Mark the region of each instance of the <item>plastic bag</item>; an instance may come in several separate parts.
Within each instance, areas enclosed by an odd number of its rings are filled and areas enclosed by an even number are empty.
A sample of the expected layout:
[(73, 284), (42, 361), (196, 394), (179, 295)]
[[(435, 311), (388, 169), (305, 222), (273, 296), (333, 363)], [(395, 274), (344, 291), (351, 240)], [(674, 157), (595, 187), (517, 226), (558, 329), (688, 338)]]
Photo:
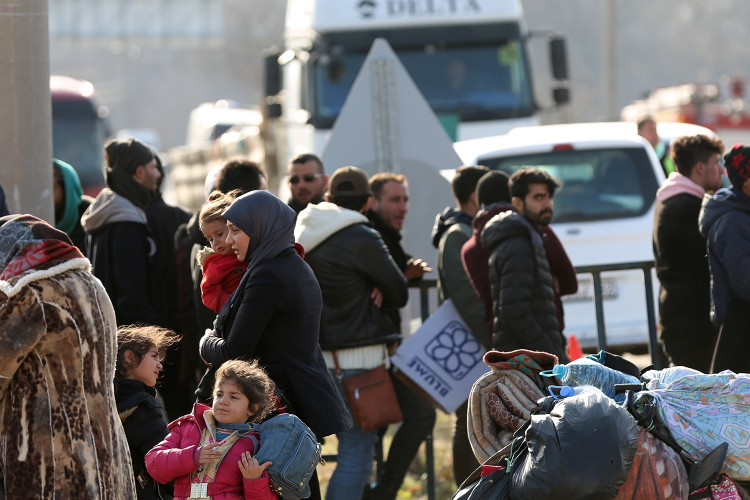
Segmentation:
[(610, 499), (617, 495), (619, 486), (624, 482), (635, 456), (639, 428), (632, 416), (600, 391), (593, 390), (557, 401), (549, 414), (533, 414), (525, 434), (528, 453), (525, 459), (513, 472), (511, 487), (512, 500), (583, 499)]

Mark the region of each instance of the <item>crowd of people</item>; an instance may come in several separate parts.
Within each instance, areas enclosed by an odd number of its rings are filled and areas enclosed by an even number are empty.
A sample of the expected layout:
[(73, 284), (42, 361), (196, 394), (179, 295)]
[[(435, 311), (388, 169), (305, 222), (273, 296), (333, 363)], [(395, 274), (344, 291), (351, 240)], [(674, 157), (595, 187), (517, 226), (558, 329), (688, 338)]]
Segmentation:
[[(76, 171), (63, 161), (53, 161), (55, 225), (29, 215), (10, 215), (0, 193), (0, 318), (2, 322), (0, 378), (3, 494), (7, 499), (26, 498), (276, 498), (265, 468), (253, 457), (260, 439), (250, 426), (282, 411), (295, 414), (321, 439), (336, 434), (339, 456), (325, 496), (328, 500), (394, 499), (421, 444), (432, 431), (436, 416), (433, 404), (418, 396), (396, 373), (389, 360), (404, 336), (400, 310), (408, 301), (408, 284), (433, 271), (427, 262), (402, 247), (401, 234), (409, 209), (409, 180), (397, 173), (367, 174), (352, 165), (336, 169), (329, 178), (319, 157), (308, 153), (291, 159), (286, 170), (291, 199), (286, 202), (265, 190), (265, 173), (258, 164), (240, 159), (224, 163), (206, 178), (206, 202), (195, 214), (164, 202), (159, 189), (165, 174), (158, 156), (144, 143), (132, 139), (111, 141), (105, 146), (107, 187), (94, 199), (84, 196)], [(568, 362), (561, 297), (577, 291), (576, 271), (551, 226), (558, 180), (543, 170), (528, 166), (509, 175), (477, 165), (457, 168), (451, 185), (456, 204), (437, 215), (432, 233), (440, 301), (450, 299), (475, 337), (488, 349), (544, 351)], [(674, 363), (702, 370), (750, 371), (743, 351), (750, 311), (750, 276), (744, 266), (750, 242), (750, 148), (737, 145), (724, 157), (731, 188), (721, 189), (723, 143), (705, 136), (679, 138), (671, 147), (672, 172), (656, 195), (654, 252), (660, 284), (659, 323), (664, 352)], [(387, 368), (403, 418), (376, 479), (372, 481), (373, 452), (385, 429), (366, 430), (354, 417), (342, 381), (383, 365)], [(467, 404), (456, 410), (452, 467), (458, 484), (478, 466), (467, 437)], [(312, 498), (322, 498), (316, 474), (310, 480)]]

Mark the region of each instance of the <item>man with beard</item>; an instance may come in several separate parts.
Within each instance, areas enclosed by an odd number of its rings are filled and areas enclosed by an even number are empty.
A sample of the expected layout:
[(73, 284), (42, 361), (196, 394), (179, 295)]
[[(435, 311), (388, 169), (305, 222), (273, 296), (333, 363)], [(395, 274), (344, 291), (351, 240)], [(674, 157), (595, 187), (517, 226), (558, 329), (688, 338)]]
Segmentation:
[(556, 313), (553, 280), (545, 250), (546, 240), (542, 228), (551, 222), (554, 207), (553, 196), (560, 183), (546, 172), (536, 168), (521, 168), (510, 177), (511, 202), (517, 212), (507, 211), (493, 217), (482, 232), (482, 246), (490, 255), (489, 263), (494, 309), (492, 348), (502, 351), (521, 349), (543, 351), (557, 356), (560, 363), (566, 363), (565, 338), (561, 333)]
[(291, 198), (287, 204), (298, 214), (309, 204), (318, 204), (323, 200), (324, 193), (328, 184), (328, 176), (324, 174), (324, 170), (321, 159), (313, 154), (302, 154), (293, 158), (289, 163), (287, 169), (287, 180), (288, 186), (291, 192)]

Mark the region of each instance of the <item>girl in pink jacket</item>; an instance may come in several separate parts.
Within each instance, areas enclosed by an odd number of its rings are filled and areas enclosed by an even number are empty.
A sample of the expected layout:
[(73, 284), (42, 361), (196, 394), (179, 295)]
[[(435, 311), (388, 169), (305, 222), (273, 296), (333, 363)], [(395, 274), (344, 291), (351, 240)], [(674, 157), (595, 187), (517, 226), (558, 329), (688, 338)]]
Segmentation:
[(197, 402), (192, 414), (184, 416), (169, 424), (170, 434), (145, 455), (147, 472), (158, 482), (165, 483), (175, 479), (174, 499), (179, 500), (191, 498), (210, 498), (214, 500), (269, 500), (278, 498), (270, 489), (268, 475), (264, 470), (272, 464), (268, 462), (261, 465), (254, 457), (259, 437), (258, 433), (251, 431), (249, 422), (260, 422), (274, 407), (274, 384), (257, 362), (234, 360), (223, 364), (216, 373), (212, 408)]

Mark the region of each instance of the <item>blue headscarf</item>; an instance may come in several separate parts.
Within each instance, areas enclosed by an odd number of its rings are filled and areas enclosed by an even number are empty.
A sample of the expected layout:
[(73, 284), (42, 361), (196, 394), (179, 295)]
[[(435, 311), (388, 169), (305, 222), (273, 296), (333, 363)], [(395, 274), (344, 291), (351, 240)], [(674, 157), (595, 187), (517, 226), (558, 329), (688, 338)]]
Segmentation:
[(60, 220), (55, 225), (56, 228), (68, 234), (72, 233), (80, 219), (78, 210), (83, 192), (80, 180), (78, 175), (72, 166), (60, 160), (53, 159), (53, 167), (55, 171), (60, 173), (62, 178), (61, 183), (63, 184), (65, 196), (65, 205), (63, 214)]
[(284, 250), (288, 248), (293, 248), (295, 242), (293, 233), (296, 221), (296, 214), (289, 206), (271, 193), (261, 190), (249, 192), (235, 199), (231, 206), (223, 212), (222, 216), (247, 234), (250, 240), (245, 259), (249, 264), (245, 277), (249, 276), (254, 268), (265, 261), (275, 257)]

